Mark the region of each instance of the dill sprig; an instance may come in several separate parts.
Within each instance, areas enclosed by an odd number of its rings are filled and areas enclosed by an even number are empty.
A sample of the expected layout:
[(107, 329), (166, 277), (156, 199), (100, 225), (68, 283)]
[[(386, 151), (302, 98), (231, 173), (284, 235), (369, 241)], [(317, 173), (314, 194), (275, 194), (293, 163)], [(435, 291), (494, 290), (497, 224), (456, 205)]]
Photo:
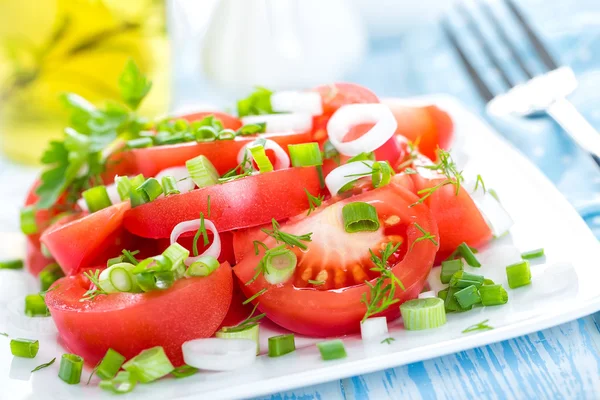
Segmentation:
[(389, 345), (394, 341), (395, 341), (395, 339), (391, 337), (389, 337), (387, 338), (382, 340), (381, 343), (381, 344), (386, 343)]
[(99, 283), (99, 277), (101, 270), (97, 269), (92, 272), (88, 271), (84, 272), (84, 276), (88, 278), (95, 288), (87, 290), (79, 301), (81, 302), (87, 300), (91, 300), (95, 299), (98, 295), (107, 294), (101, 287)]
[(486, 193), (487, 192), (485, 184), (481, 175), (479, 174), (478, 173), (476, 180), (474, 190), (475, 192), (478, 188), (480, 184), (484, 193)]
[(426, 240), (430, 240), (433, 244), (437, 246), (438, 244), (437, 240), (436, 240), (434, 235), (433, 235), (429, 232), (425, 231), (419, 224), (415, 222), (414, 226), (424, 235), (420, 237), (414, 240), (410, 248), (411, 252), (416, 243)]
[(239, 332), (250, 328), (258, 324), (259, 321), (267, 315), (264, 313), (254, 316), (253, 316), (258, 307), (259, 303), (257, 303), (248, 317), (237, 325), (232, 327), (223, 327), (220, 331), (227, 332)]
[(307, 214), (308, 217), (317, 207), (321, 206), (322, 203), (324, 199), (324, 196), (318, 196), (316, 197), (310, 194), (306, 188), (304, 190), (307, 196), (309, 204), (309, 210)]
[(469, 327), (462, 331), (462, 333), (467, 333), (475, 331), (483, 331), (495, 329), (486, 323), (490, 320), (488, 319), (485, 320), (480, 322)]
[(280, 226), (278, 222), (274, 219), (272, 219), (272, 230), (262, 229), (260, 230), (275, 239), (277, 243), (284, 243), (292, 247), (297, 247), (305, 251), (308, 247), (302, 242), (310, 242), (313, 240), (311, 238), (312, 232), (306, 234), (300, 235), (296, 235), (285, 232), (280, 230)]
[(439, 161), (437, 164), (421, 166), (423, 168), (435, 171), (445, 176), (447, 178), (433, 187), (423, 189), (417, 192), (418, 195), (423, 195), (418, 201), (411, 205), (411, 207), (422, 203), (430, 196), (442, 187), (448, 185), (453, 185), (455, 188), (455, 194), (458, 195), (460, 190), (461, 184), (465, 179), (462, 175), (462, 171), (459, 171), (449, 152), (438, 148), (437, 153)]

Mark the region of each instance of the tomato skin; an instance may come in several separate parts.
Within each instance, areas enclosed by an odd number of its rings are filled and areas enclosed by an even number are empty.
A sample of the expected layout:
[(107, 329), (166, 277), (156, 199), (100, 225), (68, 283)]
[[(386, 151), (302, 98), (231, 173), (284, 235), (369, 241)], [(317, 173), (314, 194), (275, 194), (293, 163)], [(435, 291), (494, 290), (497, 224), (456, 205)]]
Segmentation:
[[(364, 284), (335, 290), (319, 290), (312, 288), (298, 288), (289, 282), (277, 285), (269, 285), (261, 274), (251, 285), (242, 285), (245, 295), (249, 297), (265, 288), (269, 289), (261, 295), (259, 301), (259, 309), (267, 314), (268, 318), (279, 325), (296, 333), (318, 337), (338, 336), (360, 331), (360, 321), (365, 313), (365, 307), (361, 300), (362, 295), (369, 292), (368, 286)], [(409, 206), (418, 200), (418, 197), (404, 187), (394, 182), (383, 188), (364, 193), (353, 197), (349, 201), (374, 201), (385, 199), (401, 221), (407, 221), (406, 233), (407, 239), (406, 248), (410, 249), (414, 241), (423, 234), (413, 225), (415, 221), (425, 230), (437, 237), (437, 227), (433, 217), (425, 205)], [(434, 261), (437, 246), (429, 241), (421, 241), (408, 251), (402, 260), (392, 267), (392, 271), (405, 285), (407, 291), (397, 290), (396, 297), (402, 302), (416, 297), (423, 287)], [(257, 256), (252, 252), (245, 255), (242, 261), (234, 267), (234, 272), (241, 282), (247, 282), (254, 276), (254, 269), (263, 254)], [(391, 319), (399, 317), (399, 307), (395, 305), (382, 314)], [(266, 239), (265, 244), (272, 245), (271, 239)], [(285, 224), (280, 228), (285, 231)]]
[(286, 169), (250, 176), (226, 183), (194, 190), (188, 193), (180, 194), (158, 199), (150, 203), (133, 208), (125, 214), (124, 225), (130, 232), (142, 237), (159, 238), (167, 238), (175, 226), (182, 221), (198, 219), (201, 211), (208, 217), (207, 199), (210, 194), (211, 213), (209, 218), (215, 224), (219, 232), (260, 225), (269, 222), (274, 218), (280, 220), (296, 215), (308, 208), (308, 200), (305, 190), (316, 196), (321, 190), (317, 171), (315, 167), (299, 168)]
[(26, 269), (33, 275), (37, 277), (43, 268), (50, 264), (54, 261), (52, 258), (48, 258), (42, 253), (41, 248), (32, 243), (28, 240), (26, 243)]
[(143, 350), (156, 346), (163, 346), (167, 355), (175, 366), (183, 365), (181, 346), (185, 341), (212, 336), (220, 325), (228, 311), (232, 294), (232, 275), (230, 266), (225, 262), (208, 277), (180, 279), (169, 289), (137, 294), (119, 293), (98, 296), (93, 300), (79, 301), (89, 287), (89, 281), (81, 274), (60, 279), (51, 287), (56, 288), (46, 294), (46, 302), (63, 341), (70, 351), (83, 357), (87, 365), (94, 365), (101, 360), (110, 347), (129, 359)]
[(237, 325), (250, 316), (254, 307), (252, 303), (243, 304), (247, 299), (241, 288), (241, 283), (235, 277), (233, 280), (233, 292), (230, 307), (218, 330), (224, 327), (229, 327)]

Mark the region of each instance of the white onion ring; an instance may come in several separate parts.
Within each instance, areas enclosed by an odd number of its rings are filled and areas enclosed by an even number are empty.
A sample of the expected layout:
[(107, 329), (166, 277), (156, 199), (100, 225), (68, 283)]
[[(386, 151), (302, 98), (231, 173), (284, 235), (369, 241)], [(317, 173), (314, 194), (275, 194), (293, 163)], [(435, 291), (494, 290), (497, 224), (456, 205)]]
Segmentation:
[(167, 168), (161, 171), (156, 175), (156, 179), (161, 182), (163, 177), (168, 176), (174, 177), (177, 182), (177, 188), (181, 193), (185, 193), (189, 192), (195, 188), (195, 184), (191, 178), (189, 172), (185, 166), (178, 167), (173, 167)]
[[(106, 186), (107, 193), (112, 205), (117, 204), (122, 202), (122, 199), (121, 201), (117, 188), (117, 186), (114, 182), (113, 184), (107, 185)], [(84, 198), (83, 197), (77, 200), (77, 205), (84, 211), (89, 211), (87, 204)]]
[[(341, 107), (334, 113), (328, 122), (327, 129), (329, 139), (333, 146), (342, 154), (348, 156), (354, 156), (363, 152), (371, 152), (377, 149), (387, 142), (394, 134), (397, 127), (397, 123), (390, 109), (385, 104), (349, 104)], [(376, 123), (373, 127), (361, 137), (349, 142), (341, 142), (352, 127), (362, 123)]]
[(50, 316), (44, 317), (40, 316), (32, 317), (27, 316), (24, 311), (25, 303), (25, 297), (20, 297), (13, 300), (7, 305), (8, 313), (8, 321), (11, 328), (16, 328), (20, 334), (27, 332), (32, 339), (37, 339), (41, 336), (50, 335), (57, 333), (57, 329), (53, 320)]
[[(264, 150), (271, 150), (275, 153), (276, 159), (276, 164), (272, 167), (276, 170), (287, 168), (290, 166), (290, 158), (282, 147), (276, 142), (269, 139), (265, 139)], [(240, 150), (238, 154), (237, 159), (238, 164), (242, 163), (243, 160), (246, 153), (248, 153), (248, 157), (251, 158), (250, 152), (248, 148), (253, 146), (257, 144), (258, 140), (256, 140), (246, 145)]]
[[(221, 253), (221, 242), (219, 233), (211, 220), (204, 219), (205, 228), (213, 233), (213, 242), (204, 252), (196, 257), (189, 257), (185, 260), (185, 264), (188, 266), (203, 256), (212, 256), (218, 259)], [(173, 229), (170, 236), (170, 242), (171, 244), (175, 243), (180, 236), (184, 233), (191, 232), (196, 232), (200, 227), (200, 218), (195, 220), (184, 221), (176, 225)]]
[(186, 364), (203, 370), (224, 371), (232, 370), (251, 365), (256, 359), (257, 344), (254, 340), (245, 339), (203, 338), (205, 339), (197, 339), (185, 342), (182, 346), (183, 357)]
[(352, 175), (372, 172), (373, 161), (369, 160), (357, 161), (342, 165), (334, 169), (326, 176), (325, 181), (326, 185), (332, 196), (335, 196), (343, 186), (350, 182), (360, 179), (360, 177), (350, 177), (347, 175)]
[(488, 192), (483, 194), (473, 193), (472, 198), (483, 216), (495, 237), (500, 237), (507, 233), (514, 224), (514, 222), (511, 217), (501, 204)]
[(321, 96), (316, 92), (304, 91), (279, 91), (272, 94), (270, 99), (273, 111), (280, 112), (286, 112), (305, 113), (314, 116), (323, 115), (323, 109)]
[(248, 116), (241, 118), (243, 125), (262, 123), (266, 123), (266, 133), (277, 133), (289, 131), (296, 132), (304, 132), (312, 130), (313, 122), (311, 114), (299, 113), (284, 113), (280, 114), (271, 114)]
[(367, 318), (365, 321), (361, 323), (361, 336), (364, 341), (369, 340), (381, 337), (388, 334), (388, 328), (387, 319), (384, 317)]

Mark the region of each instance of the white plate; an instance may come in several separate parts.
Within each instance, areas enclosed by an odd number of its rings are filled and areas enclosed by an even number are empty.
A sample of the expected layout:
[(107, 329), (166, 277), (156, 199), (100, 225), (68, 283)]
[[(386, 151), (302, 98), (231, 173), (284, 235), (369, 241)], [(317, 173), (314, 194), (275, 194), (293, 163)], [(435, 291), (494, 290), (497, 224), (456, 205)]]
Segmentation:
[[(323, 362), (311, 338), (297, 338), (297, 352), (278, 358), (260, 357), (253, 367), (226, 373), (203, 373), (181, 380), (167, 379), (148, 385), (139, 385), (128, 398), (139, 399), (237, 398), (252, 397), (380, 370), (447, 354), (515, 337), (563, 323), (600, 310), (600, 269), (597, 265), (600, 255), (600, 247), (596, 239), (575, 211), (548, 180), (529, 162), (478, 118), (465, 109), (457, 100), (443, 96), (426, 98), (450, 112), (456, 124), (458, 139), (454, 149), (464, 162), (466, 175), (482, 174), (487, 185), (498, 192), (503, 204), (516, 222), (509, 236), (496, 241), (478, 256), (484, 262), (481, 272), (506, 286), (504, 267), (518, 255), (517, 249), (524, 251), (543, 246), (546, 251), (546, 262), (532, 266), (533, 282), (531, 286), (509, 291), (509, 303), (505, 306), (475, 309), (468, 313), (448, 315), (448, 324), (439, 329), (421, 332), (407, 332), (398, 321), (390, 326), (391, 336), (396, 339), (392, 344), (378, 343), (366, 345), (357, 337), (344, 338), (349, 357), (341, 360)], [(11, 356), (7, 339), (0, 338), (0, 366), (0, 397), (14, 399), (66, 399), (86, 397), (92, 399), (107, 397), (95, 384), (68, 386), (57, 378), (58, 364), (32, 374), (27, 371), (63, 353), (53, 337), (41, 342), (40, 354), (33, 360), (15, 359)], [(463, 329), (487, 319), (494, 330), (462, 334)], [(265, 323), (262, 327), (262, 350), (266, 350), (266, 338), (282, 330)], [(0, 237), (0, 252), (14, 249), (9, 237)], [(432, 280), (440, 273), (434, 269)], [(87, 372), (81, 381), (87, 380)]]

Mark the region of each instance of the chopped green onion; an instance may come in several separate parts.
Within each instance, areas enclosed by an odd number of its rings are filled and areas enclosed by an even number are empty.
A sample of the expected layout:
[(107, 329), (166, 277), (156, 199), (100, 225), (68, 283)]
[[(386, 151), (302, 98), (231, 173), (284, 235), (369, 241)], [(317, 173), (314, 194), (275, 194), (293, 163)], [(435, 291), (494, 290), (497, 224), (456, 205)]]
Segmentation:
[(267, 156), (264, 147), (261, 145), (257, 145), (255, 146), (247, 147), (257, 165), (260, 172), (261, 173), (269, 172), (273, 171), (273, 166), (270, 160)]
[(197, 129), (196, 129), (194, 133), (196, 141), (201, 142), (209, 141), (213, 141), (217, 139), (218, 133), (216, 129), (210, 126), (202, 126)]
[(161, 182), (164, 195), (167, 196), (175, 194), (180, 194), (180, 192), (177, 186), (177, 182), (175, 178), (172, 176), (163, 176)]
[(436, 328), (446, 324), (446, 316), (444, 302), (442, 299), (433, 297), (434, 298), (427, 298), (410, 300), (404, 303), (400, 307), (400, 309), (404, 324), (405, 329), (410, 330), (420, 330)]
[(39, 278), (42, 292), (48, 290), (53, 283), (60, 278), (64, 277), (64, 273), (60, 267), (57, 263), (52, 263), (43, 268), (39, 274)]
[(288, 145), (289, 154), (290, 154), (291, 163), (293, 167), (303, 167), (318, 166), (323, 165), (323, 160), (321, 152), (318, 143), (305, 143), (303, 144), (294, 144)]
[(131, 149), (135, 149), (151, 147), (153, 146), (153, 142), (152, 138), (148, 137), (141, 137), (134, 139), (128, 140), (126, 144), (127, 148)]
[(395, 174), (393, 169), (387, 161), (378, 161), (373, 163), (372, 170), (372, 181), (373, 187), (378, 188), (386, 185), (390, 183), (391, 177)]
[(490, 306), (506, 304), (508, 300), (508, 295), (505, 289), (500, 285), (484, 285), (479, 288), (479, 293), (481, 297), (481, 302), (483, 306)]
[(58, 377), (68, 384), (79, 384), (82, 372), (84, 360), (80, 356), (73, 354), (62, 354)]
[(242, 117), (250, 115), (273, 114), (271, 102), (271, 95), (273, 92), (265, 88), (257, 87), (254, 92), (244, 99), (238, 100), (237, 105), (238, 116)]
[(204, 155), (200, 155), (192, 159), (186, 161), (186, 167), (194, 183), (200, 188), (210, 186), (218, 183), (219, 175), (215, 167)]
[(519, 263), (514, 264), (506, 267), (506, 272), (508, 280), (509, 288), (513, 289), (531, 284), (531, 274), (529, 262), (526, 260)]
[(440, 290), (437, 295), (439, 299), (445, 300), (447, 296), (448, 292), (448, 289), (442, 289), (444, 290)]
[(286, 248), (282, 248), (277, 250), (272, 249), (265, 254), (264, 263), (264, 277), (266, 281), (274, 285), (285, 282), (290, 279), (294, 272), (297, 265), (297, 257), (294, 252)]
[(225, 327), (215, 333), (216, 338), (231, 339), (245, 339), (250, 340), (256, 342), (256, 352), (257, 356), (260, 352), (259, 333), (259, 324), (252, 324), (247, 326), (242, 329), (236, 329), (236, 327), (229, 329)]
[(204, 277), (208, 276), (214, 272), (220, 265), (218, 260), (212, 256), (202, 256), (188, 267), (185, 273), (185, 276), (190, 277), (194, 277), (198, 276), (200, 277)]
[(282, 335), (274, 336), (268, 338), (268, 357), (278, 357), (289, 353), (295, 351), (295, 339), (294, 334), (286, 334)]
[(340, 164), (340, 154), (330, 141), (328, 139), (324, 142), (323, 146), (323, 150), (322, 155), (324, 159), (333, 159), (335, 163), (339, 166)]
[(460, 312), (467, 311), (471, 309), (471, 307), (467, 308), (463, 308), (458, 302), (454, 295), (462, 288), (450, 287), (447, 289), (447, 293), (444, 302), (445, 312)]
[(457, 272), (463, 270), (464, 266), (462, 259), (454, 259), (452, 260), (447, 260), (442, 262), (441, 267), (440, 278), (441, 282), (446, 284), (450, 282), (452, 276)]
[(96, 375), (103, 380), (111, 379), (115, 377), (121, 368), (126, 359), (125, 357), (111, 348), (109, 348), (105, 355), (96, 368)]
[(137, 190), (131, 190), (129, 194), (130, 204), (131, 202), (131, 207), (134, 208), (142, 205), (147, 203), (148, 202), (142, 192)]
[(34, 340), (19, 338), (17, 339), (12, 339), (10, 342), (11, 353), (17, 357), (29, 358), (33, 358), (37, 355), (39, 348), (39, 340)]
[(345, 231), (351, 233), (369, 231), (377, 231), (380, 227), (379, 219), (376, 208), (370, 204), (362, 202), (352, 202), (343, 206), (342, 213)]
[(339, 338), (334, 340), (320, 342), (316, 344), (320, 352), (321, 356), (323, 360), (333, 360), (338, 359), (345, 358), (347, 355), (344, 344)]
[(346, 161), (346, 163), (350, 163), (358, 161), (375, 161), (375, 156), (373, 152), (362, 152), (352, 157)]
[(0, 261), (0, 269), (14, 269), (12, 270), (18, 269), (22, 269), (24, 265), (24, 263), (22, 259), (16, 259), (12, 260)]
[(126, 176), (116, 176), (115, 178), (115, 182), (119, 196), (122, 201), (129, 199), (129, 194), (133, 187), (132, 186), (131, 180)]
[(100, 288), (107, 293), (130, 292), (134, 292), (139, 291), (138, 286), (132, 272), (135, 267), (133, 264), (122, 262), (111, 266), (101, 272), (99, 278)]
[(137, 383), (137, 380), (134, 374), (126, 371), (120, 371), (117, 376), (110, 380), (104, 380), (99, 383), (99, 387), (104, 390), (106, 390), (116, 394), (123, 394), (131, 392), (135, 387)]
[(472, 285), (478, 287), (482, 286), (485, 278), (481, 275), (473, 274), (463, 271), (458, 271), (454, 274), (453, 274), (450, 280), (450, 287), (465, 288)]
[(468, 265), (478, 268), (481, 267), (481, 263), (478, 261), (470, 247), (465, 243), (460, 244), (457, 249), (460, 254), (464, 259)]
[(163, 251), (162, 255), (170, 261), (171, 265), (171, 270), (175, 271), (181, 268), (182, 270), (184, 269), (183, 264), (185, 260), (189, 257), (190, 253), (187, 249), (180, 245), (180, 244), (176, 242), (172, 244), (167, 248)]
[(235, 138), (236, 134), (236, 132), (230, 129), (225, 129), (220, 132), (219, 133), (217, 139), (220, 140), (232, 140)]
[(29, 235), (37, 233), (38, 229), (35, 216), (36, 211), (34, 206), (26, 206), (20, 210), (20, 224), (21, 230), (25, 235)]
[(486, 278), (485, 280), (484, 278), (483, 285), (493, 285), (495, 284), (493, 280), (489, 279)]
[(266, 125), (265, 121), (260, 123), (256, 123), (244, 125), (237, 130), (236, 135), (241, 136), (250, 136), (266, 132)]
[(105, 186), (102, 185), (100, 186), (93, 187), (83, 192), (82, 195), (88, 207), (90, 213), (92, 213), (108, 207), (112, 205), (111, 201), (108, 195), (107, 190)]
[(188, 365), (184, 365), (174, 369), (171, 373), (177, 379), (191, 376), (195, 374), (199, 371), (199, 369)]
[(166, 355), (162, 346), (158, 346), (143, 351), (139, 354), (123, 364), (123, 369), (129, 372), (137, 377), (141, 383), (146, 383), (151, 382), (169, 374), (175, 369), (169, 359)]
[(467, 309), (473, 306), (473, 305), (481, 303), (481, 297), (478, 291), (478, 289), (475, 285), (471, 285), (458, 291), (458, 292), (454, 293), (454, 296), (459, 304), (463, 309)]
[(30, 317), (41, 316), (48, 316), (49, 312), (44, 299), (40, 294), (33, 294), (25, 296), (25, 315)]
[(532, 259), (543, 257), (545, 253), (543, 248), (539, 248), (534, 250), (528, 251), (521, 254), (522, 258), (527, 260)]
[(154, 200), (163, 193), (163, 189), (157, 179), (153, 178), (149, 178), (139, 186), (135, 190), (140, 193), (146, 202), (150, 202)]

